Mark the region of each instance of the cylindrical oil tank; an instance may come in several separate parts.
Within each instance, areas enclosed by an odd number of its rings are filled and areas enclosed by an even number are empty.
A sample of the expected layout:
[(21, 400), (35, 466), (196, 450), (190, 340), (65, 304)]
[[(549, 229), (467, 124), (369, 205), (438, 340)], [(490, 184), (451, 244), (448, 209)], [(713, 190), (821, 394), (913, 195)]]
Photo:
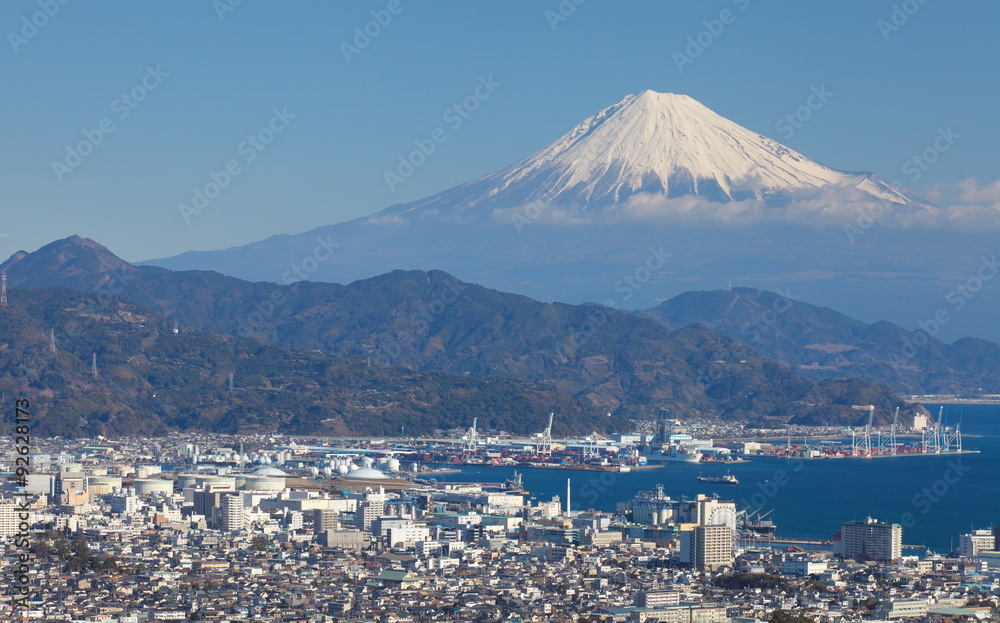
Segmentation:
[(135, 491), (137, 496), (148, 495), (156, 493), (169, 494), (173, 492), (174, 484), (172, 480), (148, 479), (138, 479), (134, 480)]
[(248, 475), (243, 490), (250, 491), (282, 491), (285, 487), (285, 478), (278, 476), (266, 476)]

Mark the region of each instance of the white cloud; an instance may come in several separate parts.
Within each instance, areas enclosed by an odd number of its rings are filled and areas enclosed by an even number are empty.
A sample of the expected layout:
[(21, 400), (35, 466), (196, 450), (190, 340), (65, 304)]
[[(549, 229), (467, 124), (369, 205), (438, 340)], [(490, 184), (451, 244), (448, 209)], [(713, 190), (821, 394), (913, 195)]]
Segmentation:
[(1000, 180), (983, 186), (971, 178), (950, 186), (934, 188), (925, 193), (926, 198), (938, 204), (925, 202), (902, 204), (881, 200), (853, 185), (820, 187), (795, 191), (779, 199), (718, 202), (696, 196), (688, 196), (670, 199), (660, 195), (642, 194), (631, 197), (627, 202), (607, 209), (602, 214), (606, 222), (639, 222), (715, 224), (737, 226), (768, 222), (797, 224), (821, 227), (855, 221), (859, 214), (876, 214), (880, 224), (902, 228), (930, 229), (934, 228), (961, 229), (1000, 228)]
[[(890, 191), (876, 178), (855, 177), (850, 183), (797, 190), (776, 197), (721, 202), (694, 195), (672, 198), (657, 193), (640, 193), (619, 204), (601, 209), (581, 207), (565, 207), (539, 201), (507, 208), (494, 208), (489, 216), (496, 221), (524, 225), (534, 223), (558, 226), (629, 223), (743, 226), (766, 223), (794, 224), (815, 227), (838, 227), (855, 222), (863, 215), (872, 215), (880, 225), (904, 229), (932, 229), (967, 230), (1000, 229), (1000, 180), (983, 185), (971, 178), (951, 185), (928, 188), (919, 195), (906, 189), (896, 189), (903, 195), (913, 199), (913, 203), (894, 203), (895, 191)], [(373, 215), (365, 221), (372, 224), (401, 225), (413, 220), (432, 220), (445, 217), (439, 209), (419, 211), (415, 214)], [(475, 221), (475, 210), (464, 218)]]
[(400, 215), (396, 214), (385, 214), (377, 213), (366, 218), (364, 222), (367, 224), (376, 225), (404, 225), (410, 222), (407, 219)]

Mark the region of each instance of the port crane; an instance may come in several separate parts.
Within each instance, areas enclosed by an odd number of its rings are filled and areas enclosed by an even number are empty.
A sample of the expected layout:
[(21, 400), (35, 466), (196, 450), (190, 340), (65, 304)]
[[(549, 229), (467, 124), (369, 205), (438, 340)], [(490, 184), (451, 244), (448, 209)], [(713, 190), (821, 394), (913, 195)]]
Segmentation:
[(583, 450), (583, 458), (598, 457), (600, 454), (600, 449), (604, 443), (611, 440), (595, 431), (583, 439), (587, 442)]
[(476, 416), (473, 420), (473, 424), (467, 433), (465, 439), (465, 449), (471, 452), (476, 450), (479, 442), (479, 436), (477, 430), (477, 425), (478, 419)]
[(897, 406), (895, 412), (893, 422), (890, 427), (887, 435), (883, 436), (882, 430), (878, 430), (878, 454), (881, 456), (890, 454), (895, 456), (897, 453), (897, 439), (899, 412), (899, 407)]
[(552, 433), (551, 435), (554, 413), (550, 412), (548, 423), (547, 427), (541, 432), (540, 439), (538, 446), (538, 452), (541, 454), (551, 454), (553, 448)]
[(872, 426), (873, 422), (874, 406), (868, 406), (865, 410), (869, 411), (869, 416), (868, 421), (864, 429), (864, 435), (859, 439), (856, 431), (853, 426), (851, 429), (852, 439), (852, 456), (872, 457)]

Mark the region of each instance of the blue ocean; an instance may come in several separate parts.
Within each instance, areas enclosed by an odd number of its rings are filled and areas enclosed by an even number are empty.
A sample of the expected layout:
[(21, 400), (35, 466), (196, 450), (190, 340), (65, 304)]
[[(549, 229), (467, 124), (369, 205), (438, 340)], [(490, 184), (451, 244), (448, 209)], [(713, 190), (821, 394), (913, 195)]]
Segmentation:
[[(1000, 521), (1000, 406), (994, 405), (948, 406), (948, 425), (954, 425), (960, 418), (965, 450), (980, 450), (974, 454), (862, 459), (817, 459), (754, 458), (751, 462), (733, 465), (668, 463), (664, 468), (620, 473), (520, 468), (525, 488), (538, 500), (546, 500), (557, 494), (564, 504), (569, 477), (572, 508), (576, 510), (595, 509), (609, 512), (638, 492), (662, 485), (667, 496), (692, 498), (699, 493), (714, 494), (737, 502), (737, 507), (773, 511), (767, 518), (777, 523), (776, 536), (786, 538), (829, 539), (844, 521), (861, 520), (867, 516), (903, 525), (903, 542), (907, 545), (926, 546), (932, 551), (945, 554), (958, 546), (958, 536), (973, 529), (991, 527)], [(513, 468), (465, 467), (460, 473), (439, 475), (437, 480), (496, 482), (512, 477)], [(729, 470), (740, 479), (738, 485), (709, 485), (698, 482), (697, 476), (722, 474)], [(936, 415), (938, 405), (925, 405)]]

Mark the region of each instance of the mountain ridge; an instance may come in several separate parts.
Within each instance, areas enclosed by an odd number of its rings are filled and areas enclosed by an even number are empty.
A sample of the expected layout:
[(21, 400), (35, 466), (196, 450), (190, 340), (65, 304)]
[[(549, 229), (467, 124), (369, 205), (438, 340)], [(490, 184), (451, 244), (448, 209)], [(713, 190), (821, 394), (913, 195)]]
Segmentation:
[(866, 323), (829, 308), (806, 303), (790, 292), (778, 293), (749, 288), (734, 287), (728, 290), (686, 292), (640, 313), (674, 329), (696, 324), (719, 331), (750, 346), (815, 381), (848, 376), (857, 376), (883, 383), (909, 395), (938, 394), (978, 395), (1000, 389), (1000, 345), (986, 340), (966, 337), (949, 344), (918, 330), (910, 331), (886, 321)]
[[(160, 313), (184, 327), (232, 336), (253, 336), (264, 343), (302, 351), (319, 350), (358, 361), (373, 361), (379, 369), (400, 369), (492, 379), (518, 379), (543, 384), (598, 409), (640, 419), (662, 405), (693, 416), (807, 422), (853, 422), (858, 416), (847, 405), (877, 403), (885, 407), (903, 405), (887, 388), (859, 380), (812, 383), (721, 334), (694, 326), (673, 333), (655, 322), (619, 310), (553, 303), (549, 304), (463, 282), (443, 272), (397, 271), (348, 285), (302, 282), (284, 286), (264, 282), (250, 283), (206, 271), (178, 272), (152, 267), (135, 267), (135, 276), (116, 284), (117, 295)], [(48, 246), (58, 259), (48, 263), (41, 257), (22, 259), (8, 267), (12, 284), (38, 287), (64, 278), (47, 273), (67, 252), (64, 246)], [(93, 247), (81, 247), (81, 254), (93, 254)], [(90, 283), (104, 282), (102, 275), (94, 275)]]
[[(309, 280), (344, 284), (397, 270), (443, 270), (464, 281), (528, 296), (538, 300), (577, 303), (608, 300), (616, 283), (643, 263), (644, 249), (662, 246), (672, 254), (669, 263), (615, 305), (633, 310), (647, 308), (689, 290), (714, 290), (730, 281), (769, 290), (791, 287), (812, 301), (870, 321), (880, 318), (908, 327), (933, 316), (957, 277), (970, 274), (978, 255), (993, 253), (995, 238), (989, 229), (961, 232), (961, 255), (949, 248), (955, 241), (930, 224), (953, 224), (950, 210), (887, 186), (877, 175), (845, 173), (813, 163), (824, 179), (844, 182), (811, 187), (801, 182), (772, 193), (765, 186), (740, 187), (748, 168), (709, 168), (698, 172), (714, 181), (696, 186), (709, 195), (667, 196), (682, 187), (670, 181), (671, 169), (648, 175), (656, 166), (617, 167), (601, 149), (588, 149), (588, 160), (557, 159), (604, 130), (611, 145), (631, 154), (644, 153), (641, 145), (617, 145), (611, 111), (595, 121), (585, 122), (578, 138), (571, 132), (562, 145), (557, 139), (514, 165), (414, 202), (395, 204), (370, 216), (222, 250), (191, 252), (145, 263), (179, 270), (213, 270), (250, 281), (285, 283), (287, 270), (310, 257), (321, 244), (336, 248), (310, 267)], [(967, 334), (1000, 342), (1000, 325), (994, 322), (1000, 293), (985, 287), (963, 310), (961, 322), (942, 327), (941, 336), (952, 340)], [(663, 141), (647, 142), (657, 123), (643, 121), (662, 115), (638, 102), (631, 118), (638, 142), (664, 148)], [(786, 155), (794, 152), (754, 132), (733, 129), (731, 133), (749, 136), (756, 151), (770, 145)], [(727, 153), (735, 149), (724, 136), (709, 144)], [(732, 122), (704, 113), (718, 127), (731, 128)], [(628, 97), (644, 101), (661, 97), (648, 93)], [(574, 179), (572, 166), (588, 172)], [(694, 175), (677, 173), (693, 184)], [(718, 196), (724, 188), (736, 197)], [(744, 200), (738, 190), (752, 190)], [(601, 206), (602, 196), (615, 204)], [(525, 160), (538, 166), (522, 169)], [(713, 199), (709, 188), (720, 188)]]

